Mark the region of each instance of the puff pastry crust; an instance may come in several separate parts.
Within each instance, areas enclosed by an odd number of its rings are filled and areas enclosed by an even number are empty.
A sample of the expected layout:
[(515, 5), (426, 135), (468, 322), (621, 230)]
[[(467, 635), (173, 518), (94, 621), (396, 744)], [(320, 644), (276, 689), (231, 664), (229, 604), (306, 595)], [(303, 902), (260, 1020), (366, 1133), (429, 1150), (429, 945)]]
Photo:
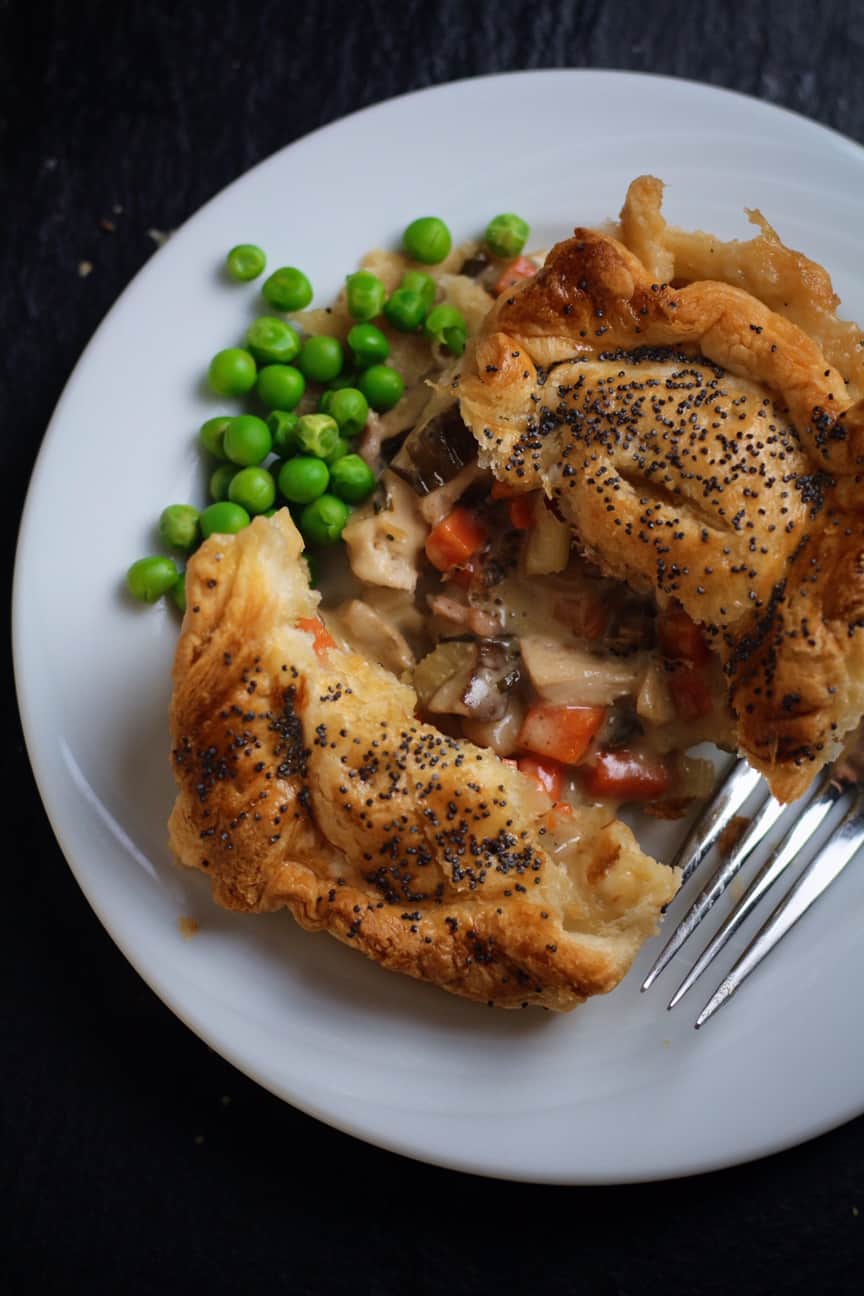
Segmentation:
[(176, 652), (171, 719), (174, 772), (180, 789), (169, 825), (171, 846), (181, 862), (210, 876), (216, 901), (231, 909), (258, 912), (287, 908), (309, 930), (324, 930), (383, 965), (474, 1000), (506, 1007), (536, 1004), (562, 1011), (616, 986), (679, 884), (676, 872), (642, 854), (628, 828), (616, 821), (599, 828), (588, 812), (576, 811), (563, 838), (550, 823), (548, 798), (491, 752), (445, 736), (414, 718), (416, 694), (384, 669), (315, 637), (313, 619), (318, 596), (308, 588), (301, 541), (286, 510), (233, 536), (210, 537), (187, 568), (187, 611)]
[[(660, 606), (677, 599), (705, 631), (723, 663), (740, 748), (784, 802), (799, 796), (864, 713), (864, 403), (856, 403), (858, 371), (841, 373), (825, 356), (828, 351), (852, 368), (851, 326), (830, 314), (836, 300), (825, 271), (768, 239), (763, 281), (777, 289), (778, 265), (797, 288), (798, 298), (783, 315), (740, 286), (715, 280), (696, 280), (678, 288), (656, 276), (676, 273), (676, 240), (661, 221), (659, 181), (646, 176), (633, 184), (620, 230), (651, 264), (650, 270), (619, 238), (584, 228), (552, 250), (540, 272), (498, 300), (466, 357), (459, 388), (462, 416), (476, 434), (482, 463), (516, 488), (543, 489), (573, 526), (584, 549), (610, 575), (655, 594)], [(726, 274), (758, 285), (751, 245), (717, 245)], [(821, 297), (805, 306), (807, 275)], [(789, 314), (813, 322), (811, 337)], [(699, 262), (696, 249), (686, 245), (691, 264)]]

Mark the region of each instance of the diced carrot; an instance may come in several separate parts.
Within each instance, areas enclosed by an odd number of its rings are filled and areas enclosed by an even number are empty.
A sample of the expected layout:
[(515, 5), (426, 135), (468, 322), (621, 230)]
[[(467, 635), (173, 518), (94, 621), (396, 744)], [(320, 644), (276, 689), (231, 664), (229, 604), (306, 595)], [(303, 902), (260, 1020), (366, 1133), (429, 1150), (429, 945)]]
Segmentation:
[(538, 704), (530, 708), (526, 715), (519, 736), (519, 745), (538, 755), (551, 758), (565, 764), (576, 764), (582, 759), (592, 739), (602, 724), (605, 712), (604, 707)]
[(541, 761), (532, 756), (521, 756), (517, 763), (520, 771), (534, 782), (540, 791), (544, 792), (554, 801), (559, 800), (561, 796), (563, 776), (563, 769), (557, 762), (549, 760)]
[(557, 600), (554, 606), (554, 613), (557, 619), (580, 636), (590, 641), (595, 641), (603, 635), (609, 620), (610, 612), (609, 606), (589, 592), (575, 596)]
[(509, 501), (508, 509), (511, 525), (518, 530), (530, 530), (536, 525), (533, 494), (517, 496)]
[(298, 629), (313, 635), (313, 646), (317, 656), (321, 659), (328, 650), (337, 646), (335, 641), (319, 618), (304, 618), (297, 619), (296, 625)]
[(658, 619), (657, 626), (660, 642), (664, 655), (672, 659), (688, 661), (695, 665), (702, 665), (709, 659), (710, 651), (701, 629), (682, 608), (673, 608), (662, 611)]
[(668, 766), (662, 758), (624, 749), (600, 751), (594, 764), (584, 768), (582, 775), (585, 788), (591, 796), (609, 797), (627, 801), (652, 800), (663, 795), (668, 789), (670, 778)]
[(671, 673), (667, 678), (670, 693), (679, 717), (685, 720), (695, 720), (707, 715), (713, 710), (713, 698), (703, 672), (689, 667), (682, 667)]
[(525, 493), (523, 489), (519, 486), (506, 481), (495, 480), (490, 491), (490, 498), (497, 501), (513, 499)]
[(463, 565), (482, 548), (486, 540), (486, 529), (473, 512), (463, 506), (458, 506), (431, 530), (426, 542), (426, 554), (432, 564), (440, 571), (447, 571), (454, 567)]
[(493, 291), (496, 296), (526, 279), (535, 276), (538, 267), (528, 257), (521, 256), (506, 264), (494, 286)]

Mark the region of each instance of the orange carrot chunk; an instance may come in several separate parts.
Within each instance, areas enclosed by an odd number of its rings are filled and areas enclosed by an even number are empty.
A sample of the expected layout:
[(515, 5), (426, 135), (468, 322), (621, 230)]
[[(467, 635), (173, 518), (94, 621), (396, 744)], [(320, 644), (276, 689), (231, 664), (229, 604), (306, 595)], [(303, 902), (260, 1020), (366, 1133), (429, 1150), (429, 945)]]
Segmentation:
[(482, 548), (486, 540), (486, 529), (475, 514), (465, 507), (458, 506), (431, 530), (426, 542), (426, 554), (432, 564), (440, 571), (447, 571), (451, 568), (465, 564)]
[(668, 766), (662, 758), (623, 749), (600, 752), (594, 764), (584, 769), (582, 775), (585, 787), (590, 795), (603, 798), (608, 797), (627, 801), (652, 800), (665, 794), (670, 782)]
[(592, 739), (602, 724), (605, 712), (603, 707), (592, 707), (538, 704), (530, 708), (526, 715), (519, 737), (519, 745), (538, 755), (551, 758), (565, 764), (577, 764), (585, 754)]

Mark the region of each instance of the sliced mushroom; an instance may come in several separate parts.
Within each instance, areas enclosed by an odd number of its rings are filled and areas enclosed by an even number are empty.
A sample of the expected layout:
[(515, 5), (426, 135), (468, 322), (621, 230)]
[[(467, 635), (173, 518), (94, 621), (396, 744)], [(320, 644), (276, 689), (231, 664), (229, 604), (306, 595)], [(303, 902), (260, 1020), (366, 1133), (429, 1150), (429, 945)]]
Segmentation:
[(609, 705), (618, 698), (635, 692), (644, 663), (635, 657), (624, 659), (594, 656), (583, 649), (538, 636), (526, 636), (521, 639), (522, 660), (533, 685), (544, 701), (565, 705)]
[(404, 481), (388, 470), (383, 475), (379, 492), (350, 519), (343, 533), (352, 570), (361, 581), (371, 584), (412, 591), (416, 588), (420, 556), (429, 530), (418, 513), (416, 497)]
[(450, 392), (443, 392), (432, 398), (437, 406), (446, 401), (445, 407), (431, 417), (421, 420), (409, 435), (393, 462), (393, 468), (421, 494), (426, 495), (447, 484), (470, 463), (476, 459), (477, 447), (473, 435), (461, 418), (458, 405)]

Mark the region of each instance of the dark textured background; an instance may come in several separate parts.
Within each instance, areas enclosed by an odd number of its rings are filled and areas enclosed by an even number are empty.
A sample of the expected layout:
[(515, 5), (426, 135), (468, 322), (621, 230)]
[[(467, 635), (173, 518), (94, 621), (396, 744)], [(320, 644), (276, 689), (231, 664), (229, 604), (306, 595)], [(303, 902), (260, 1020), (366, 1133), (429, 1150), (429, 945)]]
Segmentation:
[[(537, 1188), (478, 1180), (404, 1161), (332, 1132), (263, 1093), (186, 1031), (140, 982), (90, 913), (58, 851), (32, 785), (10, 688), (3, 695), (3, 786), (6, 792), (2, 951), (0, 1292), (143, 1292), (182, 1282), (190, 1292), (555, 1292), (640, 1293), (662, 1286), (685, 1293), (859, 1291), (864, 1253), (864, 1120), (761, 1163), (685, 1182), (604, 1190)], [(85, 342), (118, 293), (155, 249), (147, 229), (171, 229), (250, 164), (326, 121), (395, 93), (466, 75), (533, 66), (605, 66), (662, 72), (729, 86), (801, 111), (864, 142), (864, 8), (859, 4), (612, 2), (347, 3), (228, 0), (225, 4), (0, 2), (0, 321), (0, 394), (5, 502), (0, 514), (8, 580), (20, 499), (49, 414)], [(58, 568), (88, 559), (58, 535)], [(131, 452), (118, 435), (118, 489)]]

